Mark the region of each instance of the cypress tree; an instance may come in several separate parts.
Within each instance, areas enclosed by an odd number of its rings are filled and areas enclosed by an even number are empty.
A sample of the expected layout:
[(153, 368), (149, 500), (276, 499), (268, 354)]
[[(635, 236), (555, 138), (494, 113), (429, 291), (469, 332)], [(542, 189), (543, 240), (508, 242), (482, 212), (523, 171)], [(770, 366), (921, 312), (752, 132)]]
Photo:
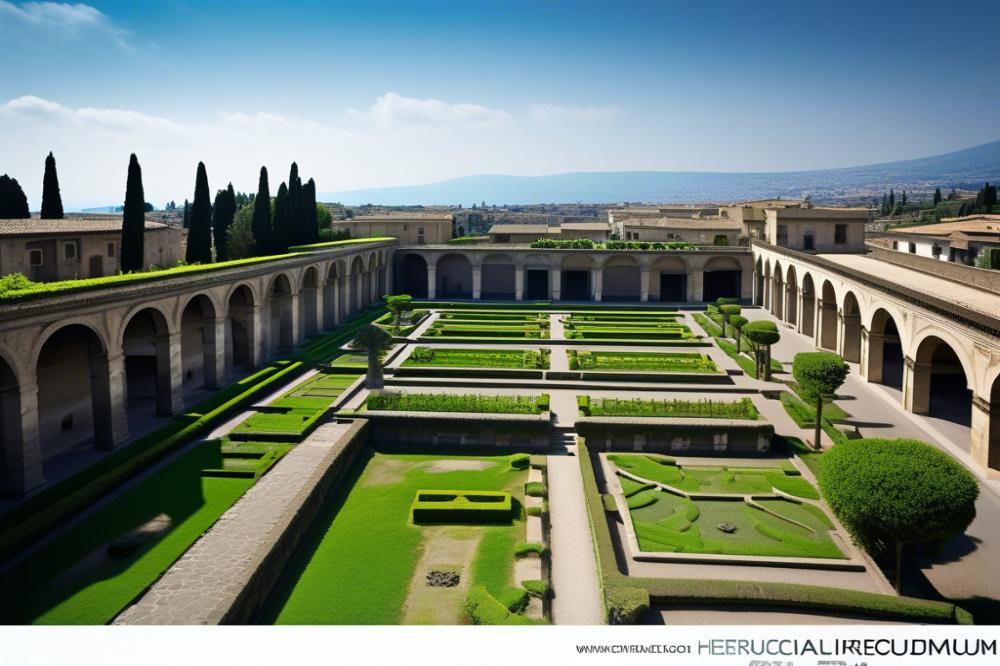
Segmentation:
[(272, 225), (272, 251), (278, 254), (287, 252), (290, 242), (290, 225), (288, 199), (288, 189), (285, 183), (281, 183), (276, 195)]
[(231, 182), (226, 190), (218, 190), (213, 207), (213, 234), (215, 249), (216, 261), (224, 261), (228, 259), (227, 245), (227, 231), (233, 222), (236, 210), (235, 205), (235, 195)]
[(182, 224), (184, 229), (189, 229), (191, 221), (190, 218), (190, 208), (189, 201), (185, 198), (183, 209), (183, 220)]
[(57, 174), (55, 160), (51, 150), (45, 161), (45, 166), (43, 180), (43, 188), (40, 218), (44, 219), (62, 219), (64, 214)]
[(121, 248), (121, 271), (124, 273), (140, 271), (144, 268), (144, 245), (145, 205), (141, 171), (136, 155), (133, 153), (130, 158), (123, 212), (123, 218)]
[(316, 197), (316, 188), (314, 179), (310, 178), (308, 182), (303, 186), (303, 208), (305, 212), (307, 237), (306, 242), (311, 243), (319, 240), (318, 219)]
[(942, 194), (939, 187), (935, 189), (933, 199), (933, 203), (935, 207), (942, 202)]
[(0, 177), (0, 219), (23, 219), (30, 218), (30, 213), (26, 197), (22, 189), (17, 180), (5, 174)]
[(267, 172), (266, 167), (261, 167), (258, 190), (254, 200), (254, 207), (252, 221), (252, 230), (256, 245), (255, 250), (257, 256), (262, 256), (272, 251), (271, 234), (271, 205)]
[(289, 239), (291, 244), (299, 244), (307, 242), (304, 237), (305, 231), (301, 194), (302, 187), (297, 165), (294, 161), (291, 166), (288, 184), (288, 198), (287, 202), (288, 216), (288, 223), (290, 228)]
[(205, 166), (200, 161), (197, 168), (194, 198), (191, 208), (190, 217), (190, 225), (187, 244), (186, 261), (190, 263), (197, 263), (206, 264), (212, 262), (211, 232), (211, 206), (210, 193)]
[(891, 188), (890, 190), (889, 199), (889, 207), (890, 211), (891, 211), (895, 209), (895, 196), (894, 192)]

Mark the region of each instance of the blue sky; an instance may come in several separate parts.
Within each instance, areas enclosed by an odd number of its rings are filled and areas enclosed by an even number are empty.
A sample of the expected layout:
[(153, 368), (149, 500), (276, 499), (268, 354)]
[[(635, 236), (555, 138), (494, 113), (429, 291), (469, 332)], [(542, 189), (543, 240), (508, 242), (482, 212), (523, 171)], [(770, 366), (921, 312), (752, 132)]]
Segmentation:
[(68, 206), (87, 206), (120, 201), (128, 153), (137, 151), (144, 168), (147, 198), (156, 203), (190, 196), (197, 160), (205, 160), (213, 188), (232, 180), (238, 188), (253, 189), (260, 164), (269, 166), (275, 186), (294, 158), (323, 191), (425, 182), (478, 173), (534, 174), (631, 169), (761, 171), (837, 167), (924, 156), (1000, 139), (1000, 50), (992, 43), (1000, 22), (1000, 2), (620, 2), (483, 0), (456, 2), (92, 2), (88, 4), (0, 0), (0, 55), (7, 64), (0, 86), (0, 170), (20, 179), (36, 209), (44, 154), (54, 149)]

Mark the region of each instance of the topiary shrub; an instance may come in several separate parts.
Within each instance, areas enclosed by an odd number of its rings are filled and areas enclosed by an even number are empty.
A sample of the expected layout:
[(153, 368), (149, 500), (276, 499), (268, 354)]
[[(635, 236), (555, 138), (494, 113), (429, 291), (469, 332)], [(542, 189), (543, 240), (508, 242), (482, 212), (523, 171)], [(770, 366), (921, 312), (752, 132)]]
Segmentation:
[(759, 379), (761, 374), (760, 369), (764, 368), (764, 381), (771, 381), (771, 346), (780, 340), (780, 334), (775, 323), (768, 320), (759, 320), (748, 323), (743, 327), (742, 332), (746, 339), (754, 345), (755, 353), (755, 378)]
[(532, 596), (542, 598), (547, 598), (551, 592), (551, 588), (548, 582), (544, 580), (532, 579), (528, 580), (520, 581), (525, 590)]
[(979, 493), (978, 483), (970, 472), (948, 454), (926, 443), (909, 439), (860, 439), (842, 441), (824, 455), (820, 468), (819, 483), (828, 504), (858, 543), (874, 554), (896, 554), (895, 590), (900, 591), (903, 549), (908, 545), (932, 552), (951, 537), (963, 532), (976, 516), (975, 503)]
[(477, 586), (470, 590), (466, 599), (466, 611), (473, 624), (484, 625), (535, 624), (532, 620), (516, 613), (511, 612), (483, 587)]
[(545, 497), (545, 492), (544, 485), (542, 482), (534, 481), (530, 481), (525, 484), (525, 495), (533, 497)]
[(511, 587), (505, 590), (496, 596), (497, 601), (501, 603), (510, 613), (522, 613), (527, 607), (529, 600), (529, 591), (523, 588)]
[(516, 470), (523, 470), (528, 468), (530, 463), (531, 457), (529, 454), (523, 453), (518, 453), (510, 456), (509, 463), (510, 468)]
[(608, 623), (613, 625), (636, 624), (649, 609), (650, 603), (649, 593), (646, 589), (619, 585), (608, 588), (606, 592), (608, 615)]
[(541, 557), (547, 556), (548, 550), (543, 544), (537, 543), (523, 543), (516, 546), (514, 553), (516, 557), (524, 557), (532, 555), (537, 555)]
[(821, 449), (820, 432), (821, 434), (823, 401), (824, 397), (835, 394), (845, 381), (850, 368), (841, 356), (831, 352), (819, 351), (796, 354), (793, 361), (793, 375), (804, 396), (813, 400), (815, 405), (815, 433), (814, 445), (817, 450)]

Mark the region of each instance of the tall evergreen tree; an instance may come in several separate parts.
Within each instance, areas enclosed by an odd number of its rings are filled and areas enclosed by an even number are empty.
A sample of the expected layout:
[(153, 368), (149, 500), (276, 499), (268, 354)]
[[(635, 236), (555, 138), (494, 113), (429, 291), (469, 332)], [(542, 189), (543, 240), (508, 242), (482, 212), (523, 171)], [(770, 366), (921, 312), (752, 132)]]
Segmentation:
[(894, 210), (895, 208), (895, 197), (894, 190), (890, 189), (889, 198), (889, 207), (890, 211)]
[(253, 203), (252, 232), (256, 243), (255, 251), (257, 256), (262, 256), (272, 252), (271, 231), (271, 203), (268, 180), (268, 175), (266, 167), (261, 167), (258, 190)]
[(0, 177), (0, 219), (23, 219), (30, 218), (30, 213), (26, 197), (22, 189), (17, 180), (5, 174)]
[(213, 233), (216, 261), (224, 261), (228, 259), (227, 244), (227, 231), (233, 222), (236, 210), (235, 201), (235, 193), (230, 182), (228, 188), (217, 192), (213, 208)]
[(941, 190), (938, 186), (935, 190), (933, 198), (933, 203), (935, 207), (942, 202), (942, 195)]
[(189, 200), (185, 199), (184, 201), (183, 210), (182, 222), (183, 228), (188, 229), (190, 228), (191, 219), (190, 218), (190, 207)]
[(121, 271), (124, 273), (140, 271), (144, 268), (144, 251), (145, 205), (141, 169), (135, 154), (130, 156), (124, 205), (121, 246)]
[(291, 166), (288, 184), (288, 198), (287, 202), (288, 214), (288, 221), (290, 229), (289, 239), (291, 244), (301, 244), (307, 242), (302, 203), (302, 186), (297, 165), (294, 161)]
[(190, 214), (190, 225), (187, 244), (186, 261), (190, 263), (196, 263), (207, 264), (212, 262), (211, 231), (211, 199), (206, 170), (203, 162), (199, 162), (197, 167), (194, 197)]
[(288, 189), (284, 181), (279, 187), (275, 200), (274, 212), (272, 222), (272, 251), (279, 254), (287, 252), (290, 244), (291, 232), (290, 225), (288, 199)]
[(55, 160), (51, 150), (45, 161), (45, 166), (43, 180), (43, 187), (40, 218), (44, 219), (62, 219), (64, 214), (57, 174)]
[(316, 197), (316, 187), (314, 179), (310, 178), (307, 183), (303, 186), (303, 207), (306, 217), (307, 243), (312, 243), (319, 240), (318, 217)]

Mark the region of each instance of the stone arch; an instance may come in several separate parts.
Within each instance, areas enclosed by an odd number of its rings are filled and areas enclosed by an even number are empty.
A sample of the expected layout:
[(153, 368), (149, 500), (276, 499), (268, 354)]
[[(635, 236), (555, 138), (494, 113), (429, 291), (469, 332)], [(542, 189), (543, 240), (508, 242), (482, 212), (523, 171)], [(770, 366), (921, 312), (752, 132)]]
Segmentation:
[(773, 295), (771, 313), (779, 320), (784, 320), (784, 302), (785, 298), (784, 277), (784, 272), (780, 263), (776, 261), (773, 268), (773, 284), (772, 291)]
[(860, 362), (861, 358), (862, 334), (862, 318), (859, 300), (853, 291), (847, 289), (843, 298), (843, 305), (840, 309), (841, 328), (840, 332), (841, 344), (841, 355), (847, 362)]
[(34, 360), (33, 369), (38, 388), (38, 434), (43, 460), (80, 445), (92, 442), (98, 448), (112, 449), (122, 435), (115, 432), (112, 421), (112, 390), (121, 390), (121, 383), (114, 387), (111, 380), (112, 369), (106, 344), (98, 330), (84, 323), (73, 322), (52, 327), (41, 338)]
[(899, 326), (899, 320), (886, 309), (880, 307), (874, 311), (867, 333), (867, 357), (864, 361), (866, 378), (870, 382), (878, 383), (901, 389), (903, 380), (904, 362), (904, 351)]
[(182, 384), (185, 394), (204, 388), (216, 388), (222, 379), (216, 376), (216, 354), (223, 351), (216, 348), (216, 321), (220, 316), (219, 309), (211, 296), (203, 292), (191, 296), (181, 311), (179, 327), (181, 342), (181, 362)]
[(473, 285), (472, 266), (468, 257), (458, 253), (447, 253), (438, 258), (436, 264), (437, 296), (441, 298), (455, 297), (460, 298), (471, 298)]
[(562, 300), (592, 300), (594, 292), (594, 284), (592, 278), (592, 273), (594, 265), (594, 259), (586, 253), (576, 252), (568, 252), (563, 255), (560, 265), (560, 292)]
[(256, 339), (258, 326), (254, 320), (260, 316), (256, 309), (257, 297), (251, 285), (241, 282), (233, 287), (227, 297), (226, 305), (225, 348), (227, 373), (236, 369), (249, 370), (255, 367), (257, 356), (255, 352), (256, 346), (260, 342)]
[(904, 396), (909, 410), (917, 414), (925, 414), (964, 425), (971, 425), (972, 390), (974, 386), (974, 376), (971, 359), (966, 358), (962, 346), (949, 334), (932, 329), (922, 333), (914, 340), (912, 360), (907, 359), (908, 374), (912, 375), (908, 383), (904, 377)]
[(266, 298), (264, 306), (264, 325), (267, 343), (265, 349), (272, 354), (280, 350), (291, 350), (295, 345), (294, 298), (291, 279), (284, 273), (278, 273), (272, 277), (266, 291)]
[(300, 325), (305, 336), (316, 335), (319, 331), (320, 285), (319, 268), (315, 266), (307, 266), (303, 272), (299, 290), (299, 317)]
[[(981, 437), (986, 448), (985, 455), (978, 457), (986, 459), (987, 466), (993, 470), (1000, 470), (1000, 371), (991, 382), (986, 384), (986, 399), (985, 403), (987, 419), (985, 425), (987, 430)], [(976, 427), (973, 423), (973, 436), (976, 437)], [(977, 458), (973, 444), (974, 458)], [(984, 411), (980, 407), (979, 412)]]
[(824, 280), (820, 294), (817, 339), (817, 347), (835, 352), (837, 346), (838, 308), (834, 285), (828, 280)]
[(349, 277), (349, 287), (351, 298), (351, 312), (357, 312), (365, 307), (364, 270), (364, 261), (359, 255), (355, 255), (351, 261)]
[(182, 408), (181, 398), (182, 384), (179, 364), (180, 354), (179, 336), (174, 337), (169, 320), (158, 307), (148, 306), (134, 311), (125, 321), (121, 334), (127, 414), (131, 432), (147, 428), (150, 420), (153, 416), (171, 416)]
[(36, 485), (25, 475), (24, 447), (19, 379), (16, 366), (2, 350), (0, 350), (0, 495), (7, 496), (21, 495), (28, 490), (29, 485)]
[(742, 277), (743, 267), (737, 258), (726, 256), (714, 256), (706, 262), (703, 269), (703, 297), (706, 302), (710, 302), (720, 298), (741, 298), (742, 288)]
[(516, 294), (516, 269), (514, 261), (508, 254), (500, 253), (491, 253), (483, 258), (481, 264), (481, 288), (480, 293), (482, 299), (514, 299)]
[(794, 266), (790, 264), (787, 269), (786, 278), (786, 290), (785, 321), (789, 323), (797, 328), (799, 320), (799, 291), (797, 271)]
[(602, 269), (602, 300), (613, 301), (626, 301), (639, 302), (641, 294), (641, 269), (638, 261), (633, 256), (621, 254), (610, 256), (604, 261)]
[(364, 302), (366, 306), (377, 300), (380, 296), (378, 281), (377, 256), (377, 252), (371, 252), (366, 259), (365, 285), (366, 289), (364, 296)]
[(687, 261), (679, 256), (666, 255), (660, 257), (654, 261), (650, 269), (650, 299), (662, 302), (686, 302), (688, 290), (687, 277), (689, 269)]
[(801, 288), (802, 296), (802, 300), (799, 331), (803, 334), (809, 337), (815, 337), (816, 309), (817, 297), (815, 283), (813, 277), (809, 272), (805, 272), (802, 277), (802, 284)]
[(393, 279), (393, 292), (397, 294), (408, 294), (416, 298), (428, 298), (428, 263), (422, 255), (417, 253), (406, 253), (394, 256)]
[(341, 322), (338, 310), (338, 304), (339, 282), (336, 262), (329, 262), (325, 268), (325, 279), (322, 284), (322, 301), (324, 328), (331, 329)]

